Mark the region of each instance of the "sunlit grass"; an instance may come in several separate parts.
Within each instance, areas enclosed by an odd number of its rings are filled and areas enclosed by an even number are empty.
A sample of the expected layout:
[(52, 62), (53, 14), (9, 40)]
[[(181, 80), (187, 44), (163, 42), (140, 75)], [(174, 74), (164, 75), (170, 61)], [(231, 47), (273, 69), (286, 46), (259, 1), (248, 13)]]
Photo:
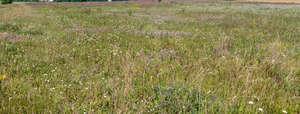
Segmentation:
[(0, 80), (0, 113), (99, 113), (104, 112), (125, 113), (178, 113), (182, 112), (199, 113), (299, 113), (299, 106), (300, 46), (300, 8), (292, 6), (252, 5), (201, 3), (176, 3), (136, 3), (93, 6), (95, 5), (81, 5), (67, 4), (43, 6), (30, 6), (22, 4), (10, 5), (0, 9), (0, 76), (6, 76), (5, 80)]

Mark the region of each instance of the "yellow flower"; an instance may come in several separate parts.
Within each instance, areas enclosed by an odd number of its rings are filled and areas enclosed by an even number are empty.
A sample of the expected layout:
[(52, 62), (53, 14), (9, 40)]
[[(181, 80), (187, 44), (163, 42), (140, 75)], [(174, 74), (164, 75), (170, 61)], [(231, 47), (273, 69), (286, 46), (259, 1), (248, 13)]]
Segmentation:
[(138, 71), (138, 69), (134, 69), (133, 72), (137, 73)]
[(4, 80), (6, 77), (6, 75), (0, 75), (0, 80)]

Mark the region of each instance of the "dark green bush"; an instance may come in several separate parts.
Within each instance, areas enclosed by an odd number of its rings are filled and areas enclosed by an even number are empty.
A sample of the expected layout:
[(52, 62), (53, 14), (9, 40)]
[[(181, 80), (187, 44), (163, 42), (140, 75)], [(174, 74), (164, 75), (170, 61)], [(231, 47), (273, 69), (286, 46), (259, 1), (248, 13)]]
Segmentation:
[(13, 0), (2, 0), (1, 3), (2, 4), (12, 4)]

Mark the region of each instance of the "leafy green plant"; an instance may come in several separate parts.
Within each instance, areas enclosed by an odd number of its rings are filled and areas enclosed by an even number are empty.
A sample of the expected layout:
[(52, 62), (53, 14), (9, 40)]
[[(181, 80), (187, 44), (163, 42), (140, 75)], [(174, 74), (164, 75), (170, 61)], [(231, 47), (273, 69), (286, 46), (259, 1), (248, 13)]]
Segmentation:
[(133, 14), (133, 10), (127, 10), (127, 14), (130, 16), (134, 15)]

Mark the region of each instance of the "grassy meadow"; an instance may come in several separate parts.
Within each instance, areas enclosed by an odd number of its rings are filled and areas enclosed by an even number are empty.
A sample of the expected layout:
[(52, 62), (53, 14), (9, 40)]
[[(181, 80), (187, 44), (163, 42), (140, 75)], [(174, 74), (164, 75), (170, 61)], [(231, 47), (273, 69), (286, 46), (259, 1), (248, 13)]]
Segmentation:
[(72, 3), (32, 5), (22, 3), (9, 5), (0, 5), (0, 75), (7, 77), (0, 79), (0, 114), (29, 113), (73, 113), (77, 114), (94, 113), (197, 113), (201, 114), (226, 113), (257, 113), (272, 114), (287, 113), (296, 114), (300, 112), (300, 7), (295, 5), (258, 5), (231, 3), (167, 2), (158, 3), (144, 2), (103, 5)]

